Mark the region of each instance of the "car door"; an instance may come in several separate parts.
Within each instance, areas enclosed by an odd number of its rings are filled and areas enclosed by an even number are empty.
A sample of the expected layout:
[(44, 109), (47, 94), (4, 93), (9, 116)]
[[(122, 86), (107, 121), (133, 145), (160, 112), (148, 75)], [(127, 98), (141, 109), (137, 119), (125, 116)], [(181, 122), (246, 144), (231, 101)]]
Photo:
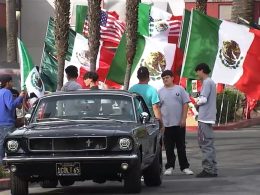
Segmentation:
[[(142, 124), (141, 123), (142, 129), (145, 129), (145, 136), (143, 136), (142, 140), (143, 152), (143, 156), (144, 162), (148, 163), (149, 165), (153, 158), (156, 150), (157, 136), (158, 138), (159, 128), (159, 123), (149, 112), (149, 110), (145, 103), (145, 102), (141, 96), (137, 96), (136, 98), (137, 106), (137, 116), (139, 117), (142, 112), (146, 112), (149, 114), (150, 118), (146, 123)], [(141, 122), (139, 118), (140, 124)]]

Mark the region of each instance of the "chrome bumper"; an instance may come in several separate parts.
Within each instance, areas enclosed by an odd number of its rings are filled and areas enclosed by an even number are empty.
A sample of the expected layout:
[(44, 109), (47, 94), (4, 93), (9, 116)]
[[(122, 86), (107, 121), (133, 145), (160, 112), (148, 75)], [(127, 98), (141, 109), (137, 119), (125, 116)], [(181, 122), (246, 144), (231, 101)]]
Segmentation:
[(7, 164), (12, 163), (21, 163), (40, 162), (44, 162), (63, 161), (104, 161), (102, 160), (109, 161), (116, 161), (133, 160), (138, 159), (138, 156), (136, 154), (132, 154), (130, 155), (125, 155), (107, 156), (65, 156), (61, 157), (57, 156), (36, 157), (23, 157), (19, 156), (13, 157), (6, 157), (3, 159), (3, 163)]

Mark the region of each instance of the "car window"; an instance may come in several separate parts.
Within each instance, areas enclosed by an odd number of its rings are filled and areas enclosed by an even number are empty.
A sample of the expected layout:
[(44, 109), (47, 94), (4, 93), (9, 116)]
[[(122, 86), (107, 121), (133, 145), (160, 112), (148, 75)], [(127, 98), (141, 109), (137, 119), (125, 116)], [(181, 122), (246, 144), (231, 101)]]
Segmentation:
[(137, 96), (134, 100), (136, 108), (137, 116), (141, 116), (139, 115), (143, 112), (147, 112), (151, 117), (151, 115), (148, 108), (145, 103), (145, 102), (141, 96)]
[(66, 119), (73, 120), (77, 120), (112, 119), (126, 121), (136, 121), (134, 113), (133, 105), (131, 97), (116, 95), (105, 95), (72, 95), (60, 96), (48, 97), (41, 100), (39, 102), (34, 113), (33, 120), (34, 123), (46, 121), (51, 120), (62, 120)]

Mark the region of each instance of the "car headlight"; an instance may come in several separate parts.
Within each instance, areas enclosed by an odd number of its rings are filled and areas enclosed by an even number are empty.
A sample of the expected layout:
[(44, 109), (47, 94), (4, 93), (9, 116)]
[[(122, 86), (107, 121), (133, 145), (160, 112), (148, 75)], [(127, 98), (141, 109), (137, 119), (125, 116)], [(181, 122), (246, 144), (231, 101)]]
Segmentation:
[(119, 148), (122, 150), (131, 150), (132, 148), (132, 143), (131, 139), (127, 138), (120, 138), (119, 141)]
[(19, 148), (19, 144), (17, 140), (11, 140), (7, 141), (7, 150), (11, 152), (17, 152)]

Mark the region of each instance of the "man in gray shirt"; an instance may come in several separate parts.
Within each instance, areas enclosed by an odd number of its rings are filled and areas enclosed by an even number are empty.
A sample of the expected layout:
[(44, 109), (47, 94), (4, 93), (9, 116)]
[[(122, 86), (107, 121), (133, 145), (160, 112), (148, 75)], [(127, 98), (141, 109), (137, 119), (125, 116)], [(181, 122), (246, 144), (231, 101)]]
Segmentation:
[(201, 149), (203, 157), (202, 162), (202, 168), (203, 168), (202, 172), (197, 175), (197, 177), (217, 177), (216, 154), (214, 144), (214, 137), (212, 125), (215, 124), (216, 118), (216, 86), (213, 80), (208, 76), (211, 71), (208, 65), (204, 63), (200, 63), (202, 64), (197, 65), (195, 69), (197, 75), (202, 81), (202, 88), (198, 99), (195, 105), (199, 108), (198, 121), (198, 144)]
[(82, 86), (78, 83), (76, 82), (78, 75), (78, 70), (76, 66), (71, 65), (69, 66), (65, 69), (65, 72), (68, 80), (61, 89), (61, 91), (74, 91), (82, 88)]
[(164, 86), (163, 88), (159, 90), (160, 105), (161, 109), (162, 117), (163, 124), (165, 128), (164, 135), (164, 143), (166, 152), (167, 162), (165, 166), (166, 171), (165, 171), (164, 175), (172, 175), (175, 164), (176, 157), (174, 151), (176, 145), (180, 168), (183, 173), (188, 175), (192, 175), (193, 173), (189, 168), (189, 164), (186, 155), (185, 137), (186, 133), (186, 120), (187, 116), (188, 104), (190, 101), (189, 97), (184, 88), (180, 86), (173, 83), (173, 74), (171, 70), (165, 70), (161, 76), (163, 80)]
[[(78, 90), (83, 88), (82, 87), (77, 81), (76, 81), (78, 77), (78, 70), (76, 66), (70, 65), (65, 70), (66, 75), (68, 80), (63, 86), (61, 89), (61, 91), (65, 91), (65, 92)], [(71, 101), (67, 102), (64, 102), (64, 109), (65, 115), (69, 116), (73, 116), (73, 115), (77, 116), (79, 112), (80, 104), (76, 101), (72, 102)]]

